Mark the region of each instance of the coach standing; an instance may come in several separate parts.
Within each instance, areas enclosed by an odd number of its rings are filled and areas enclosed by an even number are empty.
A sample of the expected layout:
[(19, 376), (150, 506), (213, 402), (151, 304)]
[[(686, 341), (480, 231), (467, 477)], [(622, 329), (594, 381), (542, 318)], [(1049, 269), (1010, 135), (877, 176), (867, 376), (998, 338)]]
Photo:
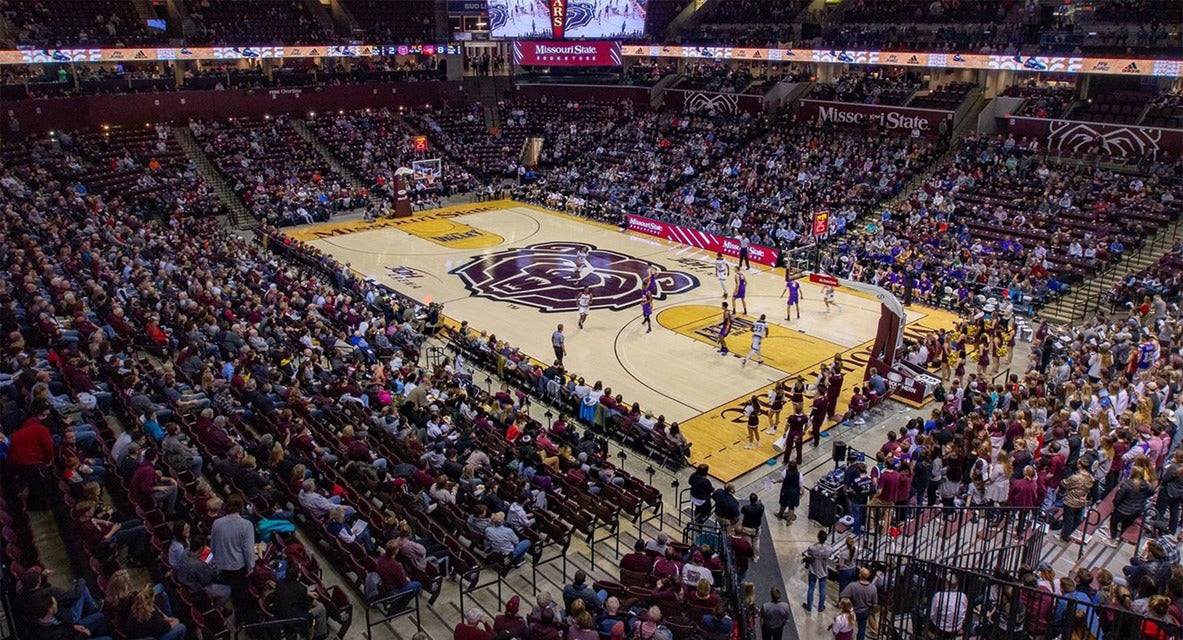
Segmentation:
[(565, 337), (563, 333), (563, 324), (558, 324), (556, 329), (552, 334), (552, 344), (556, 360), (558, 365), (562, 366), (566, 350), (565, 349)]
[(254, 605), (248, 587), (247, 576), (254, 566), (256, 559), (254, 545), (255, 541), (253, 524), (241, 516), (244, 505), (242, 494), (232, 494), (225, 503), (226, 514), (213, 522), (211, 529), (211, 549), (213, 553), (215, 567), (219, 573), (218, 582), (231, 586), (231, 599), (235, 609), (236, 623), (240, 625), (254, 619), (253, 614)]

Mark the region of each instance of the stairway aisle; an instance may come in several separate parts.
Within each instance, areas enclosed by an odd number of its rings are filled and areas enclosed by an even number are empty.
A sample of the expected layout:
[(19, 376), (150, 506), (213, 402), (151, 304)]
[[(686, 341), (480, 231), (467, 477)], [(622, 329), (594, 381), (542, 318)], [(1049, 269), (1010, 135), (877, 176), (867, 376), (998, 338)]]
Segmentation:
[(321, 141), (305, 120), (294, 120), (292, 123), (295, 130), (300, 136), (312, 145), (327, 163), (332, 170), (343, 177), (353, 189), (367, 188), (366, 184), (350, 169), (339, 160), (332, 150)]
[(213, 164), (202, 150), (187, 126), (172, 127), (173, 135), (188, 157), (196, 166), (199, 172), (206, 181), (212, 187), (228, 210), (229, 223), (237, 229), (253, 228), (259, 224), (227, 179)]
[(1183, 218), (1179, 218), (1148, 239), (1141, 249), (1127, 253), (1121, 261), (1099, 275), (1085, 282), (1073, 286), (1065, 296), (1048, 305), (1039, 312), (1040, 316), (1052, 322), (1063, 324), (1077, 322), (1095, 313), (1109, 310), (1108, 294), (1112, 291), (1115, 284), (1130, 274), (1137, 273), (1154, 264), (1172, 249), (1183, 232)]

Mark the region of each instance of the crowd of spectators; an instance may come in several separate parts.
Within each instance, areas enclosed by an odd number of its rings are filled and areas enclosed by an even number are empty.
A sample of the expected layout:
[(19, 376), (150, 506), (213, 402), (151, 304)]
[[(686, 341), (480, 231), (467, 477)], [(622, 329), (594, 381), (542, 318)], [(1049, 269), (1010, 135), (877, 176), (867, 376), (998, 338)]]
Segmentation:
[(4, 0), (0, 5), (0, 9), (18, 30), (16, 36), (20, 44), (48, 48), (83, 46), (135, 47), (164, 42), (166, 33), (162, 30), (150, 30), (140, 17), (132, 0), (93, 0), (85, 4), (85, 10), (67, 0)]
[[(515, 187), (514, 196), (535, 203), (615, 221), (624, 213), (643, 215), (730, 236), (746, 235), (753, 243), (786, 249), (806, 241), (805, 233), (816, 210), (829, 210), (844, 224), (895, 195), (937, 156), (937, 143), (923, 139), (885, 135), (869, 138), (861, 133), (804, 123), (769, 122), (746, 115), (718, 116), (685, 116), (617, 109), (593, 131), (601, 142), (591, 153), (554, 153), (536, 182)], [(637, 166), (635, 158), (648, 157), (647, 163)]]
[(889, 73), (859, 72), (850, 72), (834, 78), (829, 82), (818, 83), (809, 95), (811, 99), (886, 105), (903, 105), (923, 85), (920, 78), (908, 73), (893, 74)]
[[(429, 146), (420, 151), (415, 148), (415, 135), (396, 114), (387, 109), (319, 115), (309, 120), (309, 126), (321, 141), (359, 177), (375, 197), (382, 194), (388, 202), (395, 198), (395, 172), (401, 168), (412, 169), (415, 161), (440, 158), (440, 153)], [(440, 203), (441, 198), (472, 191), (478, 186), (476, 179), (466, 170), (448, 161), (442, 161), (439, 175), (425, 171), (420, 171), (407, 176), (407, 193), (416, 209)]]
[(227, 122), (193, 122), (188, 126), (206, 156), (232, 181), (234, 190), (256, 218), (274, 225), (288, 225), (327, 221), (333, 213), (365, 207), (369, 202), (368, 192), (350, 187), (342, 176), (335, 173), (313, 145), (296, 131), (290, 118), (283, 116), (273, 119), (233, 119)]
[(681, 72), (682, 77), (673, 88), (682, 89), (726, 93), (745, 93), (745, 89), (753, 80), (752, 70), (746, 67), (737, 67), (717, 62), (695, 62), (687, 65)]
[(1013, 85), (1005, 89), (1002, 95), (1008, 97), (1021, 97), (1027, 99), (1015, 115), (1042, 118), (1061, 118), (1076, 101), (1076, 85), (1058, 84), (1046, 86), (1032, 82), (1025, 85)]
[[(919, 187), (882, 214), (879, 221), (840, 240), (838, 253), (847, 258), (833, 266), (858, 278), (880, 282), (888, 278), (901, 293), (906, 279), (927, 273), (928, 288), (936, 300), (946, 296), (951, 306), (972, 306), (974, 294), (984, 292), (990, 296), (1009, 295), (1016, 304), (1063, 291), (1067, 285), (1095, 275), (1101, 268), (1142, 245), (1150, 234), (1178, 218), (1181, 183), (1176, 162), (1157, 163), (1138, 173), (1120, 173), (1045, 161), (1032, 141), (1007, 138), (968, 136), (952, 156)], [(945, 282), (944, 293), (933, 286)]]
[(655, 86), (662, 78), (677, 72), (677, 67), (675, 63), (669, 62), (639, 60), (634, 61), (625, 68), (625, 79), (627, 83), (640, 86)]
[(1147, 306), (1159, 297), (1173, 303), (1178, 303), (1180, 294), (1183, 293), (1183, 245), (1177, 244), (1153, 264), (1141, 271), (1128, 274), (1115, 284), (1110, 295), (1110, 302), (1115, 308), (1122, 309)]
[(967, 25), (961, 23), (938, 25), (905, 22), (894, 24), (872, 23), (847, 23), (826, 25), (816, 43), (820, 47), (842, 50), (893, 50), (1015, 55), (1019, 52), (1022, 41), (1022, 33), (1017, 24), (991, 24)]
[(1000, 3), (989, 0), (855, 0), (853, 5), (845, 9), (843, 20), (848, 23), (887, 23), (913, 23), (962, 24), (1002, 22), (1015, 3), (1011, 0)]
[(321, 44), (333, 42), (337, 39), (332, 30), (324, 27), (316, 15), (311, 14), (308, 6), (298, 0), (251, 0), (247, 2), (232, 0), (184, 0), (190, 18), (196, 26), (196, 31), (191, 40), (195, 44), (240, 45), (274, 45)]
[[(81, 596), (60, 602), (31, 593), (19, 623), (38, 630), (34, 637), (99, 637), (113, 626), (120, 634), (167, 640), (184, 636), (189, 622), (205, 633), (218, 608), (192, 607), (174, 618), (167, 604), (172, 596), (189, 603), (200, 593), (219, 606), (230, 604), (239, 625), (263, 617), (304, 618), (294, 632), (323, 638), (342, 598), (319, 584), (313, 559), (288, 537), (276, 553), (275, 542), (297, 522), (329, 551), (317, 555), (332, 562), (371, 599), (438, 588), (441, 576), (451, 573), (473, 582), (483, 566), (506, 573), (551, 545), (565, 545), (574, 526), (584, 533), (661, 499), (660, 493), (607, 461), (601, 440), (564, 419), (545, 426), (528, 417), (526, 394), (488, 393), (475, 386), (463, 356), (424, 370), (417, 365), (422, 341), (441, 327), (439, 306), (423, 307), (355, 278), (346, 266), (267, 227), (259, 244), (235, 236), (209, 220), (178, 216), (166, 223), (142, 221), (118, 205), (54, 179), (58, 157), (6, 155), (4, 269), (15, 276), (7, 285), (3, 401), (24, 410), (5, 414), (6, 498), (38, 511), (65, 499), (82, 526), (85, 552), (106, 558), (81, 565), (97, 573), (105, 604), (115, 605), (124, 591), (118, 557), (103, 551), (105, 545), (174, 576), (147, 597), (161, 608), (97, 615), (93, 601)], [(91, 487), (126, 495), (137, 518), (113, 519), (91, 499)], [(574, 600), (586, 595), (589, 612), (609, 603), (578, 576), (566, 592), (567, 609), (581, 622)], [(122, 415), (123, 432), (116, 437), (103, 418), (112, 407)], [(34, 245), (47, 256), (36, 268), (24, 262)], [(500, 366), (525, 371), (525, 363), (511, 354)], [(452, 338), (461, 341), (485, 339), (462, 328)], [(62, 496), (55, 476), (74, 487)], [(232, 487), (226, 499), (211, 487)]]
[(349, 0), (343, 5), (365, 33), (368, 41), (387, 43), (406, 43), (423, 44), (435, 42), (435, 4), (430, 0), (414, 0), (406, 2), (392, 3), (385, 0)]

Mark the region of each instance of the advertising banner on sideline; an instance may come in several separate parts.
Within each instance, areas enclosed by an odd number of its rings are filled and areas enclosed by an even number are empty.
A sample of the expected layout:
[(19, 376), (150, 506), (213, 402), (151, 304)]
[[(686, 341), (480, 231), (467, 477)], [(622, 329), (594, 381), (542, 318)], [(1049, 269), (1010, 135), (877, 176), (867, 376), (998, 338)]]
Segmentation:
[[(740, 245), (738, 240), (634, 215), (628, 215), (628, 229), (650, 235), (732, 257), (738, 257)], [(778, 250), (756, 245), (749, 245), (748, 255), (751, 262), (773, 267), (777, 262), (779, 255)]]

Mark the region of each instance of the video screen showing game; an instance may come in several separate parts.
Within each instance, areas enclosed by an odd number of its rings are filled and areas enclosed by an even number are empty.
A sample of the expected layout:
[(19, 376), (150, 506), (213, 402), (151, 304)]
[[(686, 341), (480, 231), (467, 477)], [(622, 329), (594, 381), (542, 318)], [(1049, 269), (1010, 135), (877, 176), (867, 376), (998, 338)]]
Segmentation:
[(645, 32), (647, 0), (488, 0), (488, 10), (492, 37), (512, 39), (625, 39), (640, 38)]

